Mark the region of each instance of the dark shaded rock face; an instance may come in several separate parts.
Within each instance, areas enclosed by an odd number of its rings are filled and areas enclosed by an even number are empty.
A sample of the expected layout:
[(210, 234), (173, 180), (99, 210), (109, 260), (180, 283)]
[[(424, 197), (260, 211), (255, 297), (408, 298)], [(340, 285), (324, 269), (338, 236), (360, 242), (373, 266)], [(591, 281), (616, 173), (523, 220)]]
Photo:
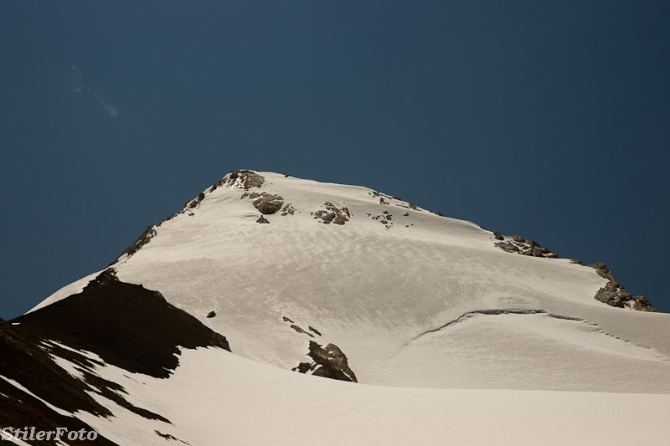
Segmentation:
[[(140, 285), (127, 284), (118, 280), (113, 269), (107, 269), (99, 275), (80, 293), (13, 320), (11, 324), (0, 319), (0, 375), (6, 379), (0, 378), (0, 426), (34, 426), (37, 431), (55, 431), (57, 427), (66, 427), (69, 431), (92, 430), (90, 426), (78, 419), (76, 413), (84, 411), (96, 416), (109, 417), (114, 414), (90, 396), (95, 393), (144, 418), (170, 423), (165, 417), (132, 404), (124, 398), (127, 393), (123, 386), (98, 376), (96, 367), (105, 365), (77, 351), (88, 351), (96, 354), (105, 362), (135, 373), (143, 373), (155, 377), (166, 378), (178, 365), (179, 348), (216, 347), (231, 351), (225, 337), (209, 329), (192, 316), (168, 303), (158, 292), (145, 289)], [(72, 364), (82, 376), (75, 376), (66, 371), (54, 360), (56, 356)], [(28, 440), (28, 444), (55, 445), (56, 440)], [(109, 445), (116, 444), (99, 435), (94, 444)], [(38, 399), (39, 398), (74, 416), (65, 416)], [(6, 378), (26, 388), (27, 392), (13, 385)]]
[(259, 193), (255, 192), (250, 194), (249, 193), (249, 198), (254, 199), (253, 204), (256, 209), (263, 214), (273, 214), (280, 210), (284, 204), (282, 196), (270, 194), (266, 192)]
[[(38, 345), (43, 340), (35, 331), (19, 326), (13, 326), (0, 318), (0, 376), (13, 380), (41, 399), (67, 412), (85, 411), (97, 416), (110, 417), (112, 413), (93, 399), (87, 392), (95, 390), (80, 379), (76, 378), (57, 365), (46, 350)], [(57, 427), (64, 427), (71, 431), (83, 429), (91, 431), (91, 427), (77, 419), (60, 414), (35, 397), (13, 385), (4, 379), (0, 379), (0, 427), (14, 427), (33, 426), (44, 431), (55, 431)], [(115, 444), (105, 438), (99, 436), (95, 444), (108, 445)], [(43, 441), (38, 444), (56, 445), (56, 441)]]
[(168, 303), (159, 292), (146, 289), (142, 286), (122, 282), (117, 279), (113, 270), (109, 268), (89, 283), (83, 291), (36, 311), (22, 316), (13, 321), (21, 323), (20, 327), (33, 330), (44, 338), (56, 340), (76, 349), (90, 351), (98, 355), (106, 362), (135, 373), (141, 373), (165, 379), (178, 365), (179, 346), (190, 349), (212, 346), (231, 351), (225, 337), (206, 327), (194, 317)]
[(357, 382), (355, 374), (349, 367), (346, 355), (335, 345), (330, 343), (324, 347), (315, 341), (310, 341), (308, 355), (313, 359), (312, 363), (303, 362), (292, 370), (302, 373), (307, 373), (311, 371), (313, 375), (339, 380), (353, 382)]
[(536, 242), (532, 240), (527, 240), (519, 235), (508, 237), (503, 236), (500, 232), (494, 230), (493, 234), (494, 238), (501, 241), (494, 244), (504, 251), (529, 256), (551, 258), (558, 258), (558, 255), (554, 252), (540, 245)]
[(633, 295), (625, 289), (623, 285), (617, 281), (613, 273), (607, 267), (605, 263), (600, 262), (589, 266), (595, 269), (597, 274), (610, 281), (605, 286), (598, 290), (594, 298), (613, 307), (626, 308), (634, 310), (652, 312), (659, 312), (659, 310), (652, 306), (646, 297), (641, 295)]

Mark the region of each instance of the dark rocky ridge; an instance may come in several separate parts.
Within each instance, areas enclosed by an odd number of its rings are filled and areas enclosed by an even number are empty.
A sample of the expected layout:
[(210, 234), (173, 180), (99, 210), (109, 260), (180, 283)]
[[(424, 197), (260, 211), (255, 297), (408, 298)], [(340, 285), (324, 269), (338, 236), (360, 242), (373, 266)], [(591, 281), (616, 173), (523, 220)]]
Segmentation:
[(216, 347), (231, 351), (225, 337), (206, 327), (194, 317), (168, 303), (159, 292), (146, 289), (142, 286), (122, 282), (117, 279), (112, 269), (107, 269), (90, 282), (82, 292), (15, 319), (23, 329), (33, 329), (43, 338), (56, 340), (76, 349), (90, 351), (98, 355), (106, 362), (135, 373), (141, 373), (166, 379), (178, 365), (179, 346), (191, 349), (198, 347)]
[[(96, 374), (96, 368), (105, 364), (75, 351), (89, 351), (96, 354), (105, 362), (135, 373), (141, 373), (165, 379), (178, 365), (179, 348), (216, 347), (231, 351), (225, 337), (211, 330), (187, 313), (171, 305), (157, 292), (119, 281), (112, 268), (102, 272), (79, 293), (8, 322), (0, 319), (0, 376), (15, 381), (31, 393), (25, 391), (0, 378), (0, 426), (35, 426), (37, 430), (54, 431), (58, 427), (65, 427), (69, 430), (92, 430), (87, 424), (73, 416), (64, 416), (37, 398), (67, 412), (86, 411), (96, 416), (109, 417), (114, 415), (105, 407), (92, 398), (89, 393), (96, 393), (145, 418), (171, 423), (165, 417), (134, 405), (125, 399), (125, 388)], [(69, 362), (81, 373), (81, 378), (71, 375), (54, 361), (55, 355)], [(99, 435), (94, 444), (109, 445), (116, 444)], [(56, 445), (55, 441), (27, 440), (29, 444)]]

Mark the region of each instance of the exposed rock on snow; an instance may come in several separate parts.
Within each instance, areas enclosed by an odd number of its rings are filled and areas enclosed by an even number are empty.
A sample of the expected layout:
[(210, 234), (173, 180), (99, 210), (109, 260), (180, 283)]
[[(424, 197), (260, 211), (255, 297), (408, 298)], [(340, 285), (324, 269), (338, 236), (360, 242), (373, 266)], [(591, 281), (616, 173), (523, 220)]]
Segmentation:
[(309, 333), (297, 325), (295, 324), (291, 324), (290, 327), (291, 328), (297, 332), (302, 334), (306, 334), (308, 336), (312, 338), (315, 337), (310, 333)]
[(284, 216), (290, 215), (294, 215), (296, 210), (293, 206), (293, 205), (289, 203), (284, 206), (281, 211), (281, 215)]
[(188, 208), (193, 209), (197, 207), (205, 198), (205, 193), (201, 192), (195, 199), (189, 202), (185, 202), (184, 209)]
[(262, 214), (256, 221), (256, 223), (263, 224), (268, 224), (270, 223)]
[(325, 210), (322, 209), (310, 214), (314, 215), (314, 219), (319, 219), (325, 224), (329, 224), (331, 223), (339, 225), (344, 225), (348, 221), (351, 216), (350, 210), (346, 207), (342, 207), (338, 208), (330, 202), (325, 202), (324, 204)]
[[(380, 214), (374, 216), (370, 213), (366, 213), (366, 217), (367, 216), (374, 220), (379, 221), (383, 225), (384, 225), (386, 229), (391, 229), (393, 226), (392, 217), (393, 217), (391, 213), (385, 210)], [(410, 214), (404, 214), (404, 216), (408, 216)]]
[(595, 299), (614, 307), (627, 308), (633, 310), (652, 312), (659, 312), (659, 310), (652, 306), (646, 297), (641, 295), (633, 295), (625, 289), (623, 285), (617, 281), (613, 273), (607, 267), (605, 263), (600, 262), (589, 266), (595, 269), (598, 275), (610, 281), (595, 294)]
[(354, 373), (349, 367), (347, 357), (336, 345), (329, 343), (324, 347), (320, 344), (314, 341), (310, 341), (308, 355), (314, 360), (311, 363), (303, 362), (292, 370), (302, 373), (312, 372), (311, 375), (330, 378), (338, 380), (353, 382), (358, 382)]
[(270, 194), (266, 192), (259, 193), (254, 191), (253, 193), (249, 194), (249, 198), (254, 199), (253, 204), (255, 208), (263, 214), (273, 214), (280, 210), (284, 203), (282, 196)]
[[(143, 233), (138, 237), (136, 241), (132, 243), (129, 247), (124, 250), (119, 257), (119, 258), (125, 256), (130, 257), (140, 250), (143, 246), (149, 243), (151, 239), (157, 235), (157, 232), (154, 225), (150, 225), (152, 226), (147, 227)], [(109, 264), (111, 265), (117, 263), (118, 258)]]
[(511, 253), (515, 253), (528, 256), (551, 258), (558, 258), (557, 254), (544, 247), (543, 247), (533, 240), (527, 240), (519, 235), (505, 237), (499, 231), (494, 231), (493, 234), (495, 239), (504, 241), (495, 243), (495, 245), (504, 251)]
[(210, 188), (210, 193), (219, 187), (225, 185), (234, 188), (249, 190), (251, 187), (260, 188), (264, 182), (264, 177), (250, 170), (233, 170)]

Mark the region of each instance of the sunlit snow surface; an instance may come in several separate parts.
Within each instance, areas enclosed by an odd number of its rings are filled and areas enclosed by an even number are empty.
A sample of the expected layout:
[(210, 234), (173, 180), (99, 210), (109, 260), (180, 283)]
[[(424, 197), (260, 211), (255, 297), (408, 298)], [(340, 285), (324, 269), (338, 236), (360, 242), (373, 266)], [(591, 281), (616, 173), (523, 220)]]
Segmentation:
[[(138, 405), (166, 416), (174, 425), (140, 419), (123, 409), (109, 407), (118, 418), (106, 421), (79, 414), (104, 434), (122, 444), (166, 444), (153, 430), (170, 434), (191, 444), (511, 444), (665, 444), (670, 436), (670, 316), (608, 307), (592, 297), (606, 282), (592, 268), (569, 263), (567, 259), (536, 258), (507, 253), (494, 246), (493, 234), (470, 222), (441, 217), (397, 199), (377, 196), (368, 188), (314, 182), (261, 172), (266, 181), (259, 190), (279, 195), (296, 209), (295, 215), (267, 215), (270, 224), (255, 223), (260, 214), (242, 189), (223, 186), (205, 193), (204, 201), (156, 227), (157, 235), (131, 257), (122, 256), (115, 266), (120, 280), (160, 291), (171, 304), (183, 309), (228, 338), (233, 354), (211, 349), (184, 352), (174, 376), (166, 380), (133, 376), (108, 366), (101, 374), (126, 386)], [(309, 340), (336, 344), (346, 355), (361, 384), (349, 384), (290, 372), (305, 358)], [(344, 226), (323, 224), (309, 213), (322, 209), (325, 202), (348, 208), (352, 215)], [(42, 306), (68, 296), (65, 290), (52, 295)], [(285, 317), (315, 337), (292, 330)], [(391, 214), (392, 227), (373, 217)], [(87, 279), (71, 284), (72, 291), (83, 288)]]
[(194, 445), (362, 445), (533, 445), (666, 445), (670, 434), (667, 416), (670, 411), (670, 395), (578, 392), (523, 391), (480, 389), (448, 389), (394, 388), (348, 383), (294, 373), (258, 363), (218, 349), (200, 349), (182, 351), (181, 365), (169, 380), (131, 374), (111, 366), (98, 369), (101, 375), (122, 384), (129, 392), (133, 403), (166, 416), (172, 425), (143, 419), (101, 398), (97, 398), (114, 412), (115, 417), (107, 420), (85, 413), (77, 414), (107, 438), (124, 445), (166, 445), (165, 440), (156, 434), (155, 430)]

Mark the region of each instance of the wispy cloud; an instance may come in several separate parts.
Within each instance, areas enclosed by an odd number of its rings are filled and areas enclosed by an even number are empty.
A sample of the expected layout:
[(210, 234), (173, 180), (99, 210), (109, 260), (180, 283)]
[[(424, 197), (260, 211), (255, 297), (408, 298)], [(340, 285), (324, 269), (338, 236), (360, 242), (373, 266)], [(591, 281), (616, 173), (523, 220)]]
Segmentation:
[(93, 95), (100, 103), (103, 107), (108, 113), (111, 117), (116, 117), (114, 116), (118, 115), (118, 110), (114, 107), (109, 104), (104, 102), (94, 90)]
[(74, 64), (72, 67), (72, 72), (70, 77), (73, 82), (72, 89), (75, 93), (79, 94), (83, 91), (85, 91), (93, 96), (100, 104), (109, 115), (111, 117), (116, 117), (119, 113), (118, 109), (110, 104), (104, 101), (100, 96), (95, 86), (92, 88), (85, 85), (83, 81), (83, 76), (80, 70)]
[(74, 81), (73, 90), (76, 93), (80, 93), (83, 89), (84, 88), (81, 82), (82, 82), (82, 76), (80, 72), (75, 65), (72, 66), (73, 72), (72, 76), (71, 74), (71, 79)]

